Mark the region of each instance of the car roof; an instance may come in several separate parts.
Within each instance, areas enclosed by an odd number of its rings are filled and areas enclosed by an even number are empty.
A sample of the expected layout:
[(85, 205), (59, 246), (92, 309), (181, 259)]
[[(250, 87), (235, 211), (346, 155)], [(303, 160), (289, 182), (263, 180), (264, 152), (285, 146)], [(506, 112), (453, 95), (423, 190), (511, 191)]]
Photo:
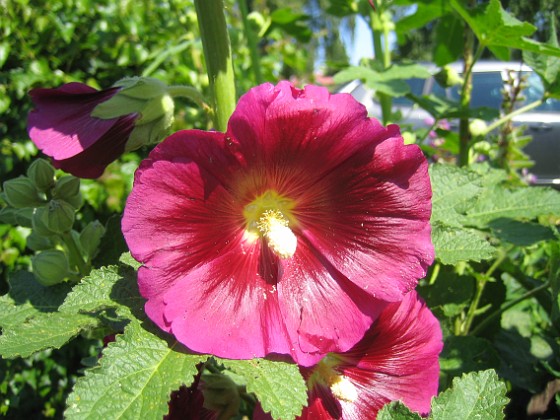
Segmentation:
[[(510, 61), (488, 60), (478, 60), (473, 67), (473, 73), (484, 72), (500, 72), (506, 70), (510, 70), (528, 72), (533, 71), (530, 67), (520, 61)], [(464, 64), (463, 61), (457, 61), (446, 65), (459, 73), (463, 71)], [(440, 67), (437, 66), (432, 63), (420, 63), (426, 66), (432, 73), (439, 70)]]

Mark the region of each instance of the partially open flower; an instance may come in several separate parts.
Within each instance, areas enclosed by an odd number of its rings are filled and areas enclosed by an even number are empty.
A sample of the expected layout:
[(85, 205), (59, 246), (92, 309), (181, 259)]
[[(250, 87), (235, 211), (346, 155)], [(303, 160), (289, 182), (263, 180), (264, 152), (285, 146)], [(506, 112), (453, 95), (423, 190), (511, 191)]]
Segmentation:
[[(441, 329), (438, 321), (414, 291), (408, 294), (402, 302), (389, 304), (361, 341), (346, 353), (332, 353), (328, 355), (312, 368), (300, 368), (308, 386), (308, 403), (298, 420), (336, 420), (340, 419), (349, 420), (375, 419), (379, 410), (387, 403), (400, 400), (412, 410), (424, 415), (430, 411), (431, 398), (438, 393), (439, 365), (438, 358), (443, 345)], [(265, 413), (257, 405), (254, 418), (259, 420), (270, 419), (270, 415)]]
[(434, 258), (430, 236), (431, 190), (425, 158), (416, 145), (404, 145), (397, 126), (382, 127), (377, 120), (368, 118), (365, 108), (347, 94), (330, 95), (326, 89), (310, 85), (301, 91), (285, 81), (275, 86), (265, 83), (242, 96), (225, 132), (181, 131), (164, 140), (139, 167), (126, 207), (122, 227), (132, 255), (143, 264), (139, 271), (139, 288), (147, 300), (146, 312), (154, 322), (192, 350), (228, 358), (262, 357), (272, 353), (289, 355), (300, 364), (312, 365), (328, 352), (348, 350), (360, 340), (387, 302), (400, 301), (416, 284)]
[(101, 175), (108, 164), (114, 161), (124, 152), (158, 140), (162, 137), (172, 120), (173, 101), (166, 92), (166, 85), (154, 79), (134, 78), (121, 81), (111, 88), (99, 91), (82, 83), (69, 83), (55, 89), (37, 88), (30, 91), (30, 96), (36, 108), (30, 112), (28, 119), (29, 136), (41, 151), (52, 158), (54, 166), (81, 178), (95, 178)]

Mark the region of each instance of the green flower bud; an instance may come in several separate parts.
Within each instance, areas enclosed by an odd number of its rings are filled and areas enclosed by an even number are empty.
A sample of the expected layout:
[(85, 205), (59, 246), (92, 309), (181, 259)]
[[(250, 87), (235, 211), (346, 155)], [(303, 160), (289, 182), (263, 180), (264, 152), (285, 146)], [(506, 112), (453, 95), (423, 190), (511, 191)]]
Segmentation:
[(47, 160), (43, 159), (37, 159), (30, 165), (27, 171), (28, 176), (38, 190), (42, 192), (45, 192), (51, 189), (54, 185), (54, 180), (55, 170), (52, 166)]
[(71, 275), (67, 258), (63, 252), (58, 250), (46, 250), (34, 256), (31, 261), (32, 269), (37, 280), (44, 286), (51, 286), (62, 282)]
[(72, 206), (76, 209), (80, 208), (83, 203), (83, 200), (80, 191), (80, 182), (79, 178), (70, 175), (68, 176), (63, 176), (57, 180), (53, 192), (53, 198), (63, 200)]
[(79, 236), (79, 241), (81, 246), (83, 250), (90, 259), (94, 257), (98, 250), (101, 242), (101, 239), (105, 232), (105, 228), (99, 221), (95, 220), (95, 221), (89, 223), (82, 231)]
[(44, 200), (41, 199), (35, 186), (29, 178), (22, 176), (3, 182), (4, 197), (9, 205), (15, 208), (38, 207), (44, 204)]
[(33, 218), (33, 227), (36, 232), (41, 235), (48, 236), (53, 234), (61, 234), (70, 231), (74, 223), (75, 211), (73, 206), (62, 200), (51, 200), (46, 208), (37, 209)]
[(435, 80), (444, 88), (451, 87), (457, 85), (462, 84), (464, 81), (455, 70), (448, 66), (444, 66), (438, 73), (434, 75)]
[(35, 231), (33, 231), (28, 236), (26, 240), (26, 244), (28, 248), (34, 251), (41, 251), (45, 250), (52, 249), (54, 245), (52, 241), (48, 237), (40, 235)]
[(469, 130), (473, 137), (477, 137), (486, 134), (487, 126), (486, 122), (484, 120), (478, 119), (473, 119), (469, 124)]
[(25, 227), (31, 228), (32, 226), (32, 218), (34, 209), (32, 208), (24, 208), (22, 209), (15, 209), (14, 215), (15, 221), (13, 224)]
[(144, 145), (155, 143), (165, 136), (167, 130), (171, 125), (173, 121), (174, 101), (168, 93), (168, 87), (162, 82), (152, 78), (139, 77), (135, 78), (126, 78), (118, 82), (113, 86), (121, 88), (113, 97), (95, 107), (91, 116), (103, 119), (110, 119), (132, 114), (139, 114), (135, 123), (135, 127), (130, 136), (125, 147), (125, 151), (134, 150)]

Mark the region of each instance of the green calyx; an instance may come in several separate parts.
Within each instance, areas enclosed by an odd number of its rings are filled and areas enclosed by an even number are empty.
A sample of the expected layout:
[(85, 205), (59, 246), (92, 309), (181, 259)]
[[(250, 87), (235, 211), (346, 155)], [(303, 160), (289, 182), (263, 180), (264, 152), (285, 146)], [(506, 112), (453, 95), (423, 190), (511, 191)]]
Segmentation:
[(162, 139), (173, 122), (174, 102), (168, 91), (168, 86), (156, 79), (143, 77), (124, 78), (113, 86), (121, 89), (111, 98), (95, 107), (91, 116), (102, 119), (112, 119), (133, 114), (139, 115), (135, 121), (135, 127), (130, 136), (125, 149), (127, 151), (134, 150), (144, 145), (155, 143)]

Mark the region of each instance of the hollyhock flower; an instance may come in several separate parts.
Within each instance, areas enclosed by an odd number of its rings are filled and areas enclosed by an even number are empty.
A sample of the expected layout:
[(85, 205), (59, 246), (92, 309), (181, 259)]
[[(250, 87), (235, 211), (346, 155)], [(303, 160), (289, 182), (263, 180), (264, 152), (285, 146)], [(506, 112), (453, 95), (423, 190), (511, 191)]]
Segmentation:
[(139, 147), (144, 144), (159, 140), (163, 132), (171, 124), (173, 105), (173, 101), (165, 92), (166, 86), (155, 79), (135, 78), (121, 81), (111, 88), (99, 91), (82, 83), (69, 83), (55, 89), (37, 88), (30, 91), (30, 95), (35, 107), (28, 116), (28, 130), (30, 138), (43, 153), (52, 158), (55, 167), (82, 178), (95, 178), (100, 176), (109, 163), (117, 159), (122, 153)]
[(330, 351), (346, 351), (359, 341), (387, 302), (399, 301), (414, 287), (434, 258), (430, 236), (431, 190), (425, 158), (416, 145), (404, 145), (397, 126), (382, 127), (377, 120), (368, 118), (366, 109), (347, 94), (330, 95), (326, 89), (311, 85), (300, 91), (285, 81), (277, 85), (266, 84), (253, 88), (241, 98), (225, 133), (193, 130), (177, 132), (158, 145), (136, 171), (134, 186), (125, 207), (122, 229), (132, 255), (143, 264), (138, 273), (139, 290), (147, 300), (145, 311), (155, 323), (193, 351), (229, 358), (243, 359), (274, 354), (289, 355), (300, 364), (312, 365)]
[[(303, 409), (300, 420), (320, 420), (341, 419), (350, 420), (375, 419), (378, 412), (385, 404), (394, 401), (401, 401), (412, 410), (424, 415), (430, 411), (431, 398), (437, 394), (439, 373), (438, 358), (443, 346), (441, 329), (438, 321), (413, 290), (406, 296), (402, 302), (389, 304), (384, 310), (361, 341), (349, 351), (342, 353), (332, 353), (328, 355), (312, 368), (300, 368), (308, 386), (308, 406)], [(256, 407), (254, 420), (270, 419), (270, 415), (263, 412), (261, 406)]]

